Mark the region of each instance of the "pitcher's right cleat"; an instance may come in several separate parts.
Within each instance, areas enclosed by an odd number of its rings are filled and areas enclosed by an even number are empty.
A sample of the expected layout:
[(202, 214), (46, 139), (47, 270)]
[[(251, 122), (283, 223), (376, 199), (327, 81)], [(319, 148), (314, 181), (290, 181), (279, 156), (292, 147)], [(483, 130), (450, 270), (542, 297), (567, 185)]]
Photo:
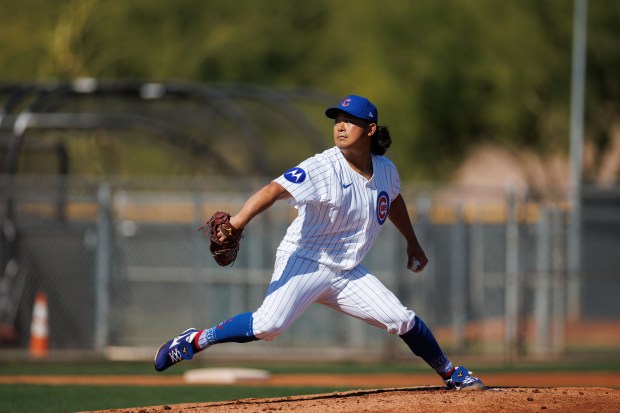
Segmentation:
[(484, 390), (485, 387), (481, 380), (473, 376), (472, 373), (465, 368), (461, 366), (457, 367), (449, 378), (443, 380), (447, 387), (452, 390)]
[(195, 328), (190, 328), (171, 340), (162, 344), (155, 355), (154, 364), (155, 369), (160, 372), (183, 360), (191, 360), (194, 354), (194, 350), (192, 346), (192, 342), (198, 332)]

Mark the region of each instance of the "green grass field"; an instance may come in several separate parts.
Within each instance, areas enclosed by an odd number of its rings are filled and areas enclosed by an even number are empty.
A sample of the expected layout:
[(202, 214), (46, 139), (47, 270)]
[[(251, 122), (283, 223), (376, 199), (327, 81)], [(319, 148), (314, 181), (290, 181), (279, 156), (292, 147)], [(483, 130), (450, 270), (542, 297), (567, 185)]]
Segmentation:
[(37, 385), (0, 385), (0, 412), (6, 413), (29, 412), (46, 413), (71, 412), (107, 409), (196, 402), (205, 402), (237, 399), (253, 397), (259, 398), (330, 392), (339, 389), (329, 388), (268, 387), (263, 388), (236, 386), (226, 387), (222, 386), (214, 387), (205, 386), (197, 387), (138, 387), (61, 385), (63, 386)]
[[(20, 384), (0, 384), (0, 413), (23, 413), (27, 412), (48, 413), (64, 413), (82, 411), (182, 403), (218, 401), (248, 398), (261, 398), (331, 392), (350, 389), (338, 387), (292, 387), (224, 386), (173, 386), (167, 387), (127, 386), (56, 385)], [(206, 367), (198, 363), (175, 366), (174, 371), (155, 373), (151, 363), (117, 362), (75, 363), (45, 362), (29, 362), (25, 363), (0, 363), (0, 375), (59, 375), (63, 376), (80, 375), (143, 375), (147, 374), (178, 375), (189, 369)], [(274, 374), (308, 371), (302, 367), (290, 365), (271, 366), (262, 364), (250, 367), (267, 369)], [(326, 365), (308, 369), (318, 372), (328, 372), (343, 371)], [(362, 371), (366, 369), (349, 367), (353, 370)], [(376, 370), (370, 367), (368, 371)]]
[[(220, 401), (254, 397), (259, 398), (331, 392), (352, 389), (340, 387), (285, 387), (233, 386), (182, 386), (160, 387), (128, 386), (55, 385), (4, 384), (0, 386), (0, 413), (19, 412), (34, 412), (47, 413), (68, 412), (195, 402)], [(62, 362), (27, 362), (23, 363), (0, 363), (0, 376), (18, 375), (135, 375), (156, 374), (150, 363), (125, 362), (66, 363)], [(272, 374), (299, 373), (311, 374), (328, 373), (374, 374), (381, 373), (417, 373), (428, 372), (428, 367), (422, 364), (352, 364), (348, 363), (316, 364), (299, 364), (247, 363), (242, 366), (269, 370)], [(523, 364), (508, 368), (504, 366), (490, 365), (469, 366), (480, 373), (506, 370), (519, 371), (620, 371), (620, 361), (612, 362), (584, 362), (544, 364), (539, 363)], [(201, 363), (185, 363), (159, 375), (178, 375), (189, 369), (207, 367)], [(236, 363), (226, 363), (225, 366), (234, 367)]]

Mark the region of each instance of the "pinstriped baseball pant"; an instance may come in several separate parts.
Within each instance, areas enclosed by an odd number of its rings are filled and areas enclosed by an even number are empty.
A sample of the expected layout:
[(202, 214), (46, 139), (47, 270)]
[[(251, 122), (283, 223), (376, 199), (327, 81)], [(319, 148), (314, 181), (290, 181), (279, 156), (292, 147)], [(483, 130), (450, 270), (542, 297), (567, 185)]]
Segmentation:
[(335, 270), (310, 260), (279, 252), (277, 253), (274, 272), (265, 298), (260, 308), (253, 313), (253, 333), (255, 337), (264, 340), (272, 340), (292, 324), (313, 303), (319, 303), (364, 321), (379, 328), (386, 329), (389, 333), (401, 335), (406, 333), (414, 326), (415, 313), (403, 306), (397, 297), (361, 265), (349, 270), (341, 271)]

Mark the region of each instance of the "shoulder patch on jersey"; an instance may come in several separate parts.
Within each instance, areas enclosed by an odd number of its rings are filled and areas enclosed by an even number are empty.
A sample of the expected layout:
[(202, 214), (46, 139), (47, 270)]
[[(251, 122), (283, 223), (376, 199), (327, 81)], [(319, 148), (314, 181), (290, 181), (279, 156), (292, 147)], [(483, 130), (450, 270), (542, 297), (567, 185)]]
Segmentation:
[(306, 177), (306, 173), (303, 169), (298, 167), (295, 167), (288, 170), (283, 174), (284, 178), (290, 182), (295, 183), (303, 183)]
[(377, 201), (377, 207), (376, 207), (378, 223), (382, 226), (386, 220), (388, 216), (390, 203), (389, 196), (386, 191), (381, 191), (378, 196)]

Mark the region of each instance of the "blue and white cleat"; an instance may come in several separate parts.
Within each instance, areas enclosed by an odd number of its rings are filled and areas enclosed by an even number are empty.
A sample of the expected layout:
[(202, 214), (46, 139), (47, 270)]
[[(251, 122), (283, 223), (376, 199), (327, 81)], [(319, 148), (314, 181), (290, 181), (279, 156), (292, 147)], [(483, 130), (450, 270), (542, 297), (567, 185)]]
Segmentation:
[(193, 358), (194, 352), (192, 345), (192, 342), (199, 331), (194, 328), (190, 328), (185, 331), (173, 339), (167, 342), (162, 344), (155, 355), (154, 364), (155, 369), (160, 372), (183, 360), (189, 360)]
[(481, 380), (473, 376), (472, 373), (465, 368), (461, 366), (455, 369), (450, 378), (443, 380), (447, 387), (452, 390), (484, 390), (485, 387)]

